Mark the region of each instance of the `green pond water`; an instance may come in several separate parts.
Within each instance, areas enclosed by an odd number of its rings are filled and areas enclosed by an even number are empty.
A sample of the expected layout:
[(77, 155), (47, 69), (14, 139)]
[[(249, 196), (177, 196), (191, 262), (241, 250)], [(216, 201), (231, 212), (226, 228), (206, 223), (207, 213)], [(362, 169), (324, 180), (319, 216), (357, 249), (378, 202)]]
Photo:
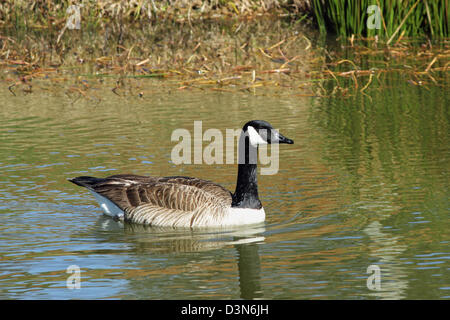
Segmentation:
[[(136, 96), (118, 97), (108, 87), (97, 89), (102, 102), (81, 98), (75, 102), (62, 92), (42, 90), (13, 96), (4, 85), (0, 93), (0, 299), (7, 299), (308, 299), (450, 299), (450, 294), (448, 169), (449, 165), (449, 98), (445, 87), (432, 86), (428, 88), (410, 85), (400, 77), (392, 76), (389, 87), (368, 89), (366, 94), (348, 98), (330, 98), (227, 93), (204, 90), (163, 91), (143, 98)], [(174, 129), (184, 128), (193, 133), (195, 121), (202, 121), (203, 129), (237, 129), (250, 119), (265, 119), (294, 141), (295, 145), (280, 145), (278, 174), (259, 176), (259, 193), (267, 215), (265, 224), (227, 230), (188, 230), (149, 228), (119, 223), (105, 216), (87, 190), (66, 181), (81, 174), (101, 177), (121, 173), (162, 176), (175, 175), (192, 176), (212, 180), (234, 192), (237, 164), (173, 164), (170, 153), (177, 142), (170, 141)], [(68, 269), (73, 264), (80, 268), (80, 289), (68, 289)], [(373, 269), (379, 268), (380, 287), (371, 286), (374, 274)]]

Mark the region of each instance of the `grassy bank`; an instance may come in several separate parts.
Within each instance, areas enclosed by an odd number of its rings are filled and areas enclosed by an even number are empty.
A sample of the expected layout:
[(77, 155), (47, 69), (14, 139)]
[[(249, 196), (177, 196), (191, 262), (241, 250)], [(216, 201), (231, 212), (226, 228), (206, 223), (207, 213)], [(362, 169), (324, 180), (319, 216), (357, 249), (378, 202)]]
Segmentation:
[(61, 31), (47, 32), (40, 30), (30, 31), (18, 38), (16, 34), (10, 34), (0, 37), (0, 67), (3, 71), (0, 75), (14, 93), (19, 94), (23, 88), (28, 91), (38, 89), (38, 83), (54, 84), (58, 86), (76, 81), (73, 90), (82, 94), (88, 89), (87, 83), (109, 83), (116, 94), (130, 94), (127, 88), (139, 86), (142, 80), (157, 80), (159, 85), (179, 89), (204, 89), (222, 91), (233, 91), (252, 92), (258, 88), (269, 87), (288, 89), (297, 87), (305, 80), (309, 80), (311, 69), (320, 69), (325, 60), (319, 48), (314, 48), (310, 39), (300, 28), (293, 28), (279, 20), (264, 20), (247, 23), (237, 20), (221, 20), (215, 23), (192, 23), (169, 20), (162, 24), (130, 27), (126, 25), (112, 24), (95, 33), (83, 29), (77, 30), (66, 30), (61, 36)]
[[(400, 71), (405, 82), (425, 89), (431, 85), (446, 86), (450, 54), (448, 40), (431, 41), (424, 37), (412, 42), (400, 31), (388, 46), (384, 40), (357, 36), (346, 38), (335, 48), (316, 41), (318, 34), (311, 26), (312, 20), (302, 13), (308, 10), (309, 1), (200, 1), (196, 2), (181, 1), (74, 1), (32, 1), (4, 1), (0, 5), (0, 79), (12, 95), (29, 94), (39, 90), (65, 90), (67, 94), (90, 99), (98, 85), (108, 85), (116, 95), (147, 96), (153, 89), (145, 89), (154, 84), (161, 90), (209, 90), (258, 94), (272, 93), (317, 96), (339, 95), (346, 96), (369, 92), (375, 83), (380, 89), (387, 74)], [(70, 14), (65, 11), (73, 3), (81, 3), (80, 28), (69, 28), (67, 22)]]
[(70, 12), (70, 7), (75, 6), (81, 10), (82, 25), (86, 28), (92, 28), (101, 27), (107, 24), (116, 22), (138, 24), (159, 23), (169, 20), (181, 22), (187, 20), (192, 21), (209, 19), (244, 18), (249, 19), (264, 15), (283, 16), (304, 14), (310, 10), (310, 0), (235, 0), (231, 1), (223, 0), (128, 0), (124, 1), (110, 0), (101, 0), (97, 1), (87, 0), (58, 1), (36, 0), (28, 1), (22, 0), (8, 0), (0, 2), (0, 27), (13, 27), (17, 29), (26, 28), (53, 28), (64, 25)]
[(71, 6), (75, 6), (80, 10), (82, 27), (88, 30), (97, 30), (111, 23), (130, 24), (145, 24), (164, 23), (169, 20), (180, 22), (186, 21), (191, 24), (199, 20), (213, 20), (233, 18), (250, 20), (260, 16), (289, 17), (296, 22), (311, 20), (312, 24), (323, 32), (347, 37), (352, 35), (369, 37), (377, 35), (391, 41), (396, 37), (425, 35), (440, 37), (448, 37), (450, 25), (448, 0), (303, 0), (192, 0), (129, 0), (125, 1), (107, 0), (92, 1), (86, 0), (59, 1), (39, 0), (30, 1), (18, 0), (7, 0), (0, 3), (0, 28), (12, 28), (16, 30), (26, 30), (39, 28), (50, 30), (63, 28), (72, 12)]

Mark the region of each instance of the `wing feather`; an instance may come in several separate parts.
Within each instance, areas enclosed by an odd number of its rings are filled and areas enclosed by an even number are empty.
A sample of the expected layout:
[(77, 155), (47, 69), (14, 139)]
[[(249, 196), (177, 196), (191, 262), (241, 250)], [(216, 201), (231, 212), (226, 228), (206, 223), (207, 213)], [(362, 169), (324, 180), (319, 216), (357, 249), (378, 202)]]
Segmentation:
[(125, 212), (125, 220), (149, 225), (168, 226), (193, 226), (210, 224), (223, 218), (231, 204), (231, 193), (224, 188), (210, 181), (194, 178), (178, 176), (168, 177), (148, 177), (133, 175), (115, 175), (103, 179), (93, 178), (91, 184), (85, 186), (115, 203), (121, 209)]

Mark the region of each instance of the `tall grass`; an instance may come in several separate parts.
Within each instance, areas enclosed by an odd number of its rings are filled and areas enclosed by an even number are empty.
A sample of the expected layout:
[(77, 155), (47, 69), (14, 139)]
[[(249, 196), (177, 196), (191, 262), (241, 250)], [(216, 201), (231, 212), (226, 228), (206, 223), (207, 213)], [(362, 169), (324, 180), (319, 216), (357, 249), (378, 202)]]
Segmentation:
[[(327, 0), (312, 0), (313, 14), (321, 32), (332, 32), (342, 36), (349, 36), (353, 34), (364, 36), (371, 36), (378, 35), (390, 38), (394, 35), (415, 36), (426, 34), (433, 36), (448, 37), (450, 24), (449, 19), (449, 4), (448, 0)], [(380, 28), (369, 28), (367, 25), (368, 18), (373, 19), (374, 12), (367, 9), (372, 5), (376, 5), (380, 10)]]

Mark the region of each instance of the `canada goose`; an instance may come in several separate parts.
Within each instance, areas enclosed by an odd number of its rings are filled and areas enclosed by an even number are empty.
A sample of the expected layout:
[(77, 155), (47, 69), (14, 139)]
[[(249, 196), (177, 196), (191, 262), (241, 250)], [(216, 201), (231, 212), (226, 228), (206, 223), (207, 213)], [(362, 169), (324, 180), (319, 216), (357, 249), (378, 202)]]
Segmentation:
[(150, 177), (127, 174), (115, 175), (104, 178), (81, 176), (68, 180), (78, 185), (88, 188), (93, 194), (105, 213), (118, 219), (146, 225), (166, 227), (219, 227), (259, 223), (265, 221), (265, 212), (258, 197), (257, 178), (257, 149), (260, 144), (282, 143), (293, 144), (293, 140), (286, 138), (274, 129), (268, 122), (260, 120), (254, 120), (246, 123), (242, 130), (239, 142), (238, 164), (238, 171), (236, 189), (234, 194), (223, 187), (210, 181), (194, 178), (181, 176), (161, 177)]

